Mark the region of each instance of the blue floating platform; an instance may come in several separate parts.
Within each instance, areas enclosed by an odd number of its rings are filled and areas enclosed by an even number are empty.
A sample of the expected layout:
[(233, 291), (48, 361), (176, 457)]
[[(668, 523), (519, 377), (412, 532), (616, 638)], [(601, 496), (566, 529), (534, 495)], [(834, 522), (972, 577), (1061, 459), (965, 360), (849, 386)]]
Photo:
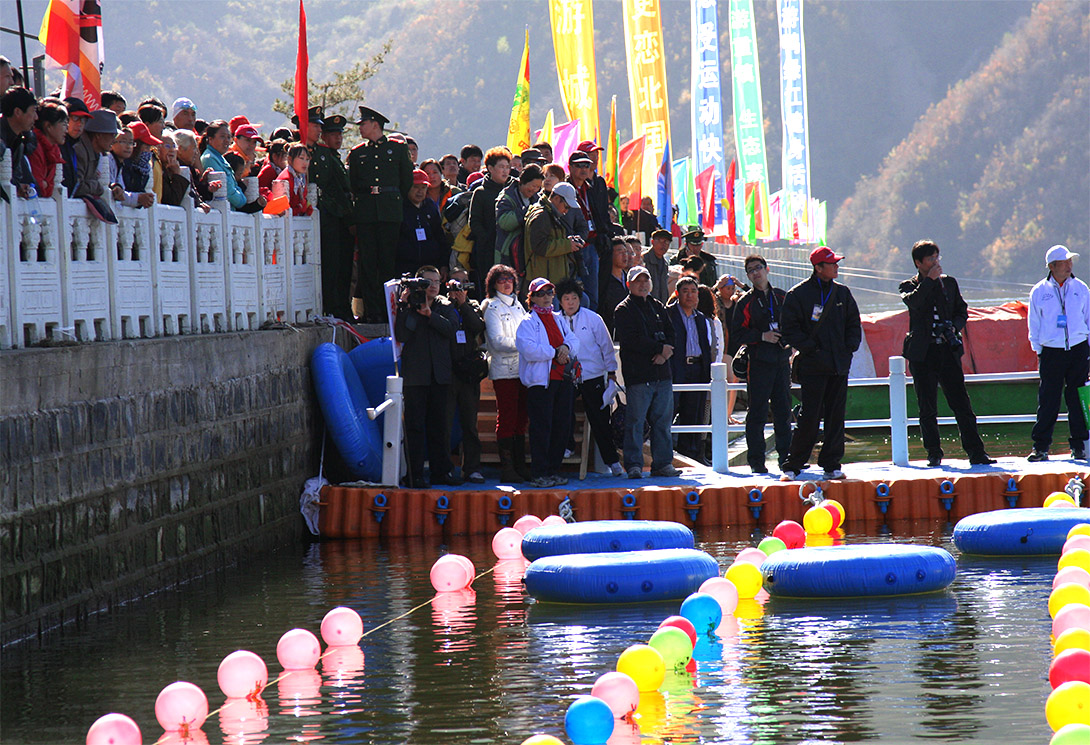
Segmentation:
[(689, 528), (678, 523), (665, 521), (617, 520), (601, 520), (535, 528), (525, 535), (521, 544), (523, 556), (532, 561), (543, 557), (573, 554), (624, 552), (674, 548), (691, 550), (695, 545), (693, 533)]
[(705, 580), (719, 576), (719, 566), (715, 559), (704, 552), (692, 549), (674, 548), (610, 553), (586, 553), (543, 557), (532, 562), (525, 572), (524, 582), (526, 591), (541, 603), (602, 604), (648, 602), (683, 598), (696, 591)]
[(765, 588), (773, 597), (807, 598), (835, 598), (906, 595), (939, 591), (949, 586), (956, 575), (955, 559), (942, 548), (902, 544), (856, 544), (852, 545), (783, 550), (773, 553), (761, 565)]
[(1049, 507), (999, 510), (971, 515), (960, 520), (954, 528), (953, 537), (956, 546), (962, 553), (989, 556), (1060, 555), (1068, 533), (1073, 526), (1080, 523), (1090, 523), (1090, 509), (1084, 508)]

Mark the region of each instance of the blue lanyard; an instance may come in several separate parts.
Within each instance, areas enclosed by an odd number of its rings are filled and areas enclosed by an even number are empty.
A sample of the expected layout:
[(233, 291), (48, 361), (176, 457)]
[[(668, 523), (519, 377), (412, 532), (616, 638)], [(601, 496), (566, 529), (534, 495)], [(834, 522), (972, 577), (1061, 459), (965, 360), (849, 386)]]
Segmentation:
[(828, 292), (823, 295), (820, 286), (820, 280), (819, 282), (819, 296), (821, 299), (821, 305), (823, 309), (827, 302), (833, 291), (833, 283), (834, 282), (830, 281), (830, 287)]

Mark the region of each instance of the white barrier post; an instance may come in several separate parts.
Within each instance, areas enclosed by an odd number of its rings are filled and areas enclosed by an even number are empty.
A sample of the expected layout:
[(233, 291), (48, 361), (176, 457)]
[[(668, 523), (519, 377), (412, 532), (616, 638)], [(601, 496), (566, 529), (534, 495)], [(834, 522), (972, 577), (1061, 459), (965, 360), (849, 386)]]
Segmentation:
[(373, 420), (384, 413), (382, 484), (395, 487), (399, 485), (400, 475), (402, 430), (403, 394), (403, 379), (399, 376), (387, 376), (386, 399), (377, 407), (367, 409), (368, 417)]
[(906, 359), (901, 356), (890, 356), (889, 361), (889, 398), (892, 460), (895, 465), (904, 466), (909, 465), (908, 445), (907, 402)]
[(725, 473), (729, 472), (728, 432), (729, 422), (727, 412), (728, 400), (727, 377), (727, 366), (723, 363), (712, 363), (711, 368), (711, 381), (710, 400), (711, 410), (712, 466), (714, 471), (718, 473)]

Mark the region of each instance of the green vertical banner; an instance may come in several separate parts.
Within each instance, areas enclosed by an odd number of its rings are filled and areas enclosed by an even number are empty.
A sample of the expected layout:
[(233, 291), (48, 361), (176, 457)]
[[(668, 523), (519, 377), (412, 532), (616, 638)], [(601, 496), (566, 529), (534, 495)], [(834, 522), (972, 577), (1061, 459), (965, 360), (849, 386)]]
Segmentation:
[(735, 141), (739, 168), (738, 179), (743, 183), (761, 182), (768, 188), (767, 164), (763, 123), (762, 100), (759, 65), (752, 0), (730, 0), (729, 20), (731, 47), (731, 65), (733, 92), (733, 111), (735, 123)]

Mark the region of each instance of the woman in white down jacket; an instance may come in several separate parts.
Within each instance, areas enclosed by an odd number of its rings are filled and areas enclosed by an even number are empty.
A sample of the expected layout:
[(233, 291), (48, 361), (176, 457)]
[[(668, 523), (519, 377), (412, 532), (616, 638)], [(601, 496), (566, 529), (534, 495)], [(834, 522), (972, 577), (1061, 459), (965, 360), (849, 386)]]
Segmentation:
[(526, 389), (519, 378), (519, 357), (516, 345), (516, 334), (519, 324), (528, 314), (516, 296), (517, 281), (515, 271), (512, 267), (500, 264), (492, 267), (488, 273), (485, 281), (487, 298), (482, 305), (486, 329), (486, 349), (489, 354), (489, 374), (495, 393), (497, 411), (496, 434), (501, 467), (501, 482), (516, 483), (529, 480), (529, 474), (526, 470), (525, 432), (527, 424)]

